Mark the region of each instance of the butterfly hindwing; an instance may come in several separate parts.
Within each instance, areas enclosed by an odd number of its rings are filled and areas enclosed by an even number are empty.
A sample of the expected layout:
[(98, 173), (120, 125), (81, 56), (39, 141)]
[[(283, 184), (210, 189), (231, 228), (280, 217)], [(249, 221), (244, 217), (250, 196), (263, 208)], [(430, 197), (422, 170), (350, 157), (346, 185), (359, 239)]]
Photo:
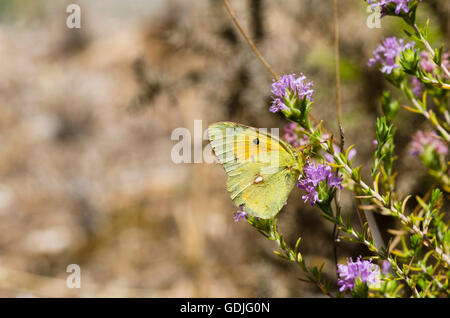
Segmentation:
[(270, 169), (270, 167), (262, 164), (248, 162), (239, 167), (236, 173), (229, 177), (227, 183), (227, 188), (230, 193), (234, 203), (238, 206), (244, 205), (246, 211), (255, 216), (266, 219), (271, 218), (277, 214), (285, 204), (290, 193), (295, 184), (299, 174), (296, 170), (291, 170), (286, 167), (281, 167), (276, 171)]
[(228, 176), (227, 187), (232, 199), (237, 206), (243, 206), (248, 213), (261, 218), (270, 218), (276, 215), (284, 205), (299, 176), (300, 164), (298, 158), (298, 152), (288, 144), (262, 130), (229, 122), (220, 122), (210, 126), (208, 130), (211, 145), (219, 161), (223, 166)]

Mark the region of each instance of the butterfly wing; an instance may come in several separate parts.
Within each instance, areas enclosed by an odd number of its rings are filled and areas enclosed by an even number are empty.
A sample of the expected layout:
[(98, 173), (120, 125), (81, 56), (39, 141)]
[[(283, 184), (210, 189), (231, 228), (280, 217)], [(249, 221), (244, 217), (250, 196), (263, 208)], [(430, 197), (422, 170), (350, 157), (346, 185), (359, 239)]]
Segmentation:
[[(295, 184), (299, 174), (296, 170), (291, 170), (286, 167), (282, 168), (273, 173), (270, 168), (266, 174), (263, 169), (268, 167), (260, 163), (253, 163), (249, 162), (239, 167), (235, 173), (228, 178), (227, 185), (227, 190), (231, 193), (231, 197), (237, 206), (244, 205), (245, 210), (254, 216), (266, 219), (274, 217), (282, 208), (285, 204), (290, 193)], [(258, 177), (262, 182), (255, 182)]]
[(286, 203), (287, 199), (299, 176), (301, 165), (298, 152), (290, 145), (269, 134), (264, 130), (229, 122), (220, 122), (210, 126), (208, 130), (211, 145), (219, 161), (223, 166), (228, 176), (227, 187), (232, 199), (237, 206), (243, 205), (245, 210), (254, 216), (267, 219), (274, 217)]

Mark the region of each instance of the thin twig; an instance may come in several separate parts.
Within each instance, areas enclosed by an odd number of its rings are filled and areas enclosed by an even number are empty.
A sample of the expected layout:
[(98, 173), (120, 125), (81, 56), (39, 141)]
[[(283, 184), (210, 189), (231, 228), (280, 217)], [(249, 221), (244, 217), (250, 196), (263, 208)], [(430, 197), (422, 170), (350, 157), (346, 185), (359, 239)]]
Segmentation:
[(326, 144), (321, 144), (322, 148), (330, 154), (332, 154), (335, 160), (337, 164), (341, 165), (348, 175), (352, 177), (353, 181), (357, 184), (364, 190), (370, 192), (370, 194), (374, 196), (374, 200), (378, 200), (387, 210), (391, 211), (391, 215), (397, 216), (402, 223), (410, 228), (411, 228), (412, 232), (419, 235), (424, 242), (429, 248), (433, 249), (436, 254), (448, 265), (450, 265), (450, 256), (440, 247), (433, 244), (423, 231), (422, 231), (406, 216), (394, 206), (389, 204), (378, 192), (371, 188), (365, 183), (361, 180), (356, 180), (353, 176), (353, 172), (351, 168), (344, 162), (341, 159), (338, 155), (332, 153)]
[(404, 272), (402, 268), (397, 265), (396, 261), (389, 256), (385, 254), (383, 250), (371, 243), (371, 241), (364, 238), (359, 235), (352, 229), (350, 230), (346, 229), (345, 225), (337, 219), (334, 221), (339, 222), (339, 226), (342, 230), (342, 231), (352, 236), (357, 241), (366, 246), (372, 251), (376, 254), (389, 262), (393, 271), (398, 275), (406, 282), (408, 287), (410, 288), (413, 293), (415, 297), (421, 297), (417, 290), (414, 286), (414, 284), (408, 276)]
[[(232, 19), (232, 20), (242, 35), (246, 40), (248, 44), (252, 50), (258, 58), (277, 81), (279, 81), (279, 77), (275, 71), (265, 59), (256, 47), (256, 46), (252, 40), (242, 27), (239, 22), (228, 0), (223, 0), (225, 6), (228, 13)], [(309, 112), (309, 117), (315, 124), (319, 124), (319, 121)], [(326, 128), (322, 126), (322, 128), (325, 133), (330, 135)]]
[(246, 40), (248, 44), (252, 50), (258, 58), (277, 81), (279, 80), (279, 76), (277, 74), (272, 68), (270, 65), (264, 58), (257, 48), (252, 40), (243, 29), (236, 17), (236, 16), (229, 3), (228, 0), (223, 0), (225, 6), (228, 13), (231, 17), (234, 23), (239, 30), (240, 32)]
[[(341, 152), (344, 151), (344, 133), (342, 123), (341, 101), (340, 80), (340, 71), (339, 40), (339, 25), (338, 4), (338, 0), (333, 0), (334, 10), (334, 43), (335, 51), (336, 83), (336, 98), (338, 118), (338, 129), (340, 133), (341, 139), (340, 146)], [(338, 236), (339, 238), (339, 229), (335, 223), (333, 230), (333, 242), (334, 246), (333, 251), (335, 263), (336, 268), (338, 268), (337, 241)], [(336, 213), (340, 213), (341, 209), (341, 192), (339, 188), (335, 197)], [(338, 275), (338, 271), (336, 271), (336, 275)]]
[[(338, 128), (341, 132), (343, 129), (342, 117), (341, 96), (341, 92), (340, 69), (340, 64), (339, 41), (339, 13), (338, 0), (333, 0), (334, 8), (334, 38), (335, 60), (335, 65), (336, 87), (336, 96), (337, 108)], [(343, 139), (342, 137), (341, 135), (341, 139)], [(342, 151), (342, 145), (341, 146)]]
[[(293, 250), (286, 244), (281, 236), (277, 234), (278, 230), (277, 229), (277, 225), (272, 225), (270, 229), (271, 232), (267, 234), (269, 235), (271, 240), (275, 241), (280, 249), (284, 251), (287, 258), (291, 261), (295, 262), (307, 276), (311, 280), (307, 282), (316, 284), (316, 285), (323, 293), (333, 299), (333, 297), (324, 284), (313, 275), (311, 271), (306, 265), (304, 261), (299, 259)], [(299, 279), (302, 280), (304, 279)]]
[(439, 82), (435, 79), (429, 78), (431, 84), (435, 87), (440, 88), (446, 90), (450, 90), (450, 84), (442, 83)]
[(415, 97), (411, 96), (409, 96), (406, 92), (406, 88), (404, 83), (403, 82), (400, 86), (401, 89), (410, 100), (413, 104), (416, 110), (423, 116), (433, 124), (439, 131), (444, 139), (448, 142), (450, 142), (450, 135), (446, 130), (445, 128), (440, 125), (440, 123), (435, 120), (432, 120), (430, 113), (423, 109), (420, 103)]
[[(428, 201), (431, 194), (438, 184), (438, 182), (434, 182), (432, 186), (430, 188), (426, 193), (422, 199), (424, 202)], [(417, 215), (419, 218), (422, 217), (424, 209), (423, 211), (422, 206), (418, 203), (416, 207), (412, 212), (411, 215)], [(418, 227), (419, 223), (419, 220), (418, 219), (415, 223)], [(420, 210), (420, 214), (419, 212)]]

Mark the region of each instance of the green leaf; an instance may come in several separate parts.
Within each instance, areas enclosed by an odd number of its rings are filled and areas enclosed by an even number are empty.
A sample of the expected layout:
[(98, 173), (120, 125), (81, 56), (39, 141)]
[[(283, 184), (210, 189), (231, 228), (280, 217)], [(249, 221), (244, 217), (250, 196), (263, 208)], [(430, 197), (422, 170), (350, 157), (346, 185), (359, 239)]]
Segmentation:
[(367, 283), (361, 281), (360, 277), (358, 277), (355, 281), (354, 288), (352, 292), (352, 296), (355, 298), (368, 298), (369, 296), (369, 288)]

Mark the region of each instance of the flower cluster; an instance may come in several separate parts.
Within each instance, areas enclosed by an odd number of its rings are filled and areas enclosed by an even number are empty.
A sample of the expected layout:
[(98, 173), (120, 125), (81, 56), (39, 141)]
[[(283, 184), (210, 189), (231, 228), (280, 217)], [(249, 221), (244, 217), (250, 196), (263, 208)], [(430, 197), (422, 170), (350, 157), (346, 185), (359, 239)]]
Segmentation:
[(296, 101), (301, 101), (305, 99), (308, 101), (312, 101), (312, 96), (314, 92), (312, 88), (313, 84), (312, 82), (306, 82), (306, 77), (302, 74), (298, 77), (293, 73), (291, 74), (282, 76), (280, 79), (272, 84), (272, 94), (274, 95), (272, 105), (270, 108), (271, 113), (275, 113), (282, 110), (286, 110), (292, 107)]
[(381, 73), (382, 72), (386, 74), (391, 74), (394, 69), (399, 68), (398, 60), (400, 53), (407, 49), (411, 49), (414, 48), (414, 42), (404, 43), (403, 39), (399, 39), (395, 37), (389, 37), (384, 40), (376, 49), (373, 53), (374, 57), (370, 58), (367, 64), (368, 66), (372, 66), (378, 63), (382, 65)]
[[(363, 283), (368, 283), (368, 285), (373, 285), (377, 284), (380, 278), (380, 269), (378, 265), (372, 263), (371, 260), (361, 260), (361, 257), (358, 257), (354, 263), (351, 258), (347, 258), (347, 265), (338, 264), (338, 270), (337, 270), (339, 277), (338, 281), (339, 291), (342, 292), (348, 290), (352, 291), (354, 289), (356, 281), (358, 277)], [(386, 271), (388, 270), (388, 267), (383, 264)]]
[(425, 132), (421, 131), (417, 131), (415, 135), (413, 136), (412, 141), (410, 145), (410, 149), (409, 153), (412, 155), (421, 155), (425, 153), (427, 149), (429, 149), (434, 152), (441, 155), (448, 155), (448, 147), (437, 134), (433, 131)]
[[(357, 153), (356, 149), (354, 148), (353, 148), (348, 152), (347, 159), (349, 161), (350, 161), (354, 158)], [(325, 160), (329, 163), (335, 163), (334, 156), (329, 153), (325, 153), (324, 156)], [(341, 150), (339, 146), (335, 144), (333, 144), (334, 151), (334, 155), (338, 155), (341, 151)]]
[(310, 141), (308, 137), (304, 134), (303, 135), (299, 137), (298, 131), (300, 127), (297, 123), (291, 122), (293, 123), (290, 123), (284, 127), (284, 133), (283, 138), (284, 140), (292, 145), (297, 148), (303, 146), (310, 144)]
[(422, 70), (426, 72), (431, 73), (433, 72), (436, 66), (436, 65), (431, 58), (428, 52), (426, 51), (422, 51), (420, 54), (420, 66)]
[[(391, 4), (395, 4), (395, 14), (398, 15), (403, 11), (404, 13), (408, 13), (409, 11), (408, 3), (413, 2), (413, 0), (369, 0), (366, 2), (371, 5), (372, 9), (375, 9), (376, 7), (380, 7), (381, 9), (382, 16), (386, 15), (386, 7)], [(423, 0), (418, 0), (421, 1)]]
[(418, 97), (422, 96), (423, 93), (425, 88), (424, 84), (416, 77), (413, 77), (411, 84), (412, 86), (412, 91), (415, 96)]
[[(430, 73), (434, 73), (437, 67), (436, 63), (433, 60), (430, 55), (427, 51), (422, 51), (420, 54), (420, 68), (424, 71)], [(450, 68), (450, 53), (447, 52), (442, 55), (442, 66), (448, 69)], [(444, 76), (446, 76), (445, 73)]]
[(303, 168), (303, 177), (297, 182), (297, 186), (308, 193), (301, 197), (305, 203), (309, 201), (312, 206), (315, 206), (315, 202), (322, 202), (319, 198), (319, 193), (317, 190), (318, 186), (326, 182), (327, 188), (329, 189), (333, 187), (341, 189), (342, 188), (341, 183), (343, 179), (336, 175), (328, 165), (316, 164), (313, 162), (311, 162)]
[[(449, 52), (442, 54), (442, 66), (446, 68), (446, 69), (450, 69), (450, 54)], [(450, 79), (450, 78), (446, 77), (449, 79)]]

